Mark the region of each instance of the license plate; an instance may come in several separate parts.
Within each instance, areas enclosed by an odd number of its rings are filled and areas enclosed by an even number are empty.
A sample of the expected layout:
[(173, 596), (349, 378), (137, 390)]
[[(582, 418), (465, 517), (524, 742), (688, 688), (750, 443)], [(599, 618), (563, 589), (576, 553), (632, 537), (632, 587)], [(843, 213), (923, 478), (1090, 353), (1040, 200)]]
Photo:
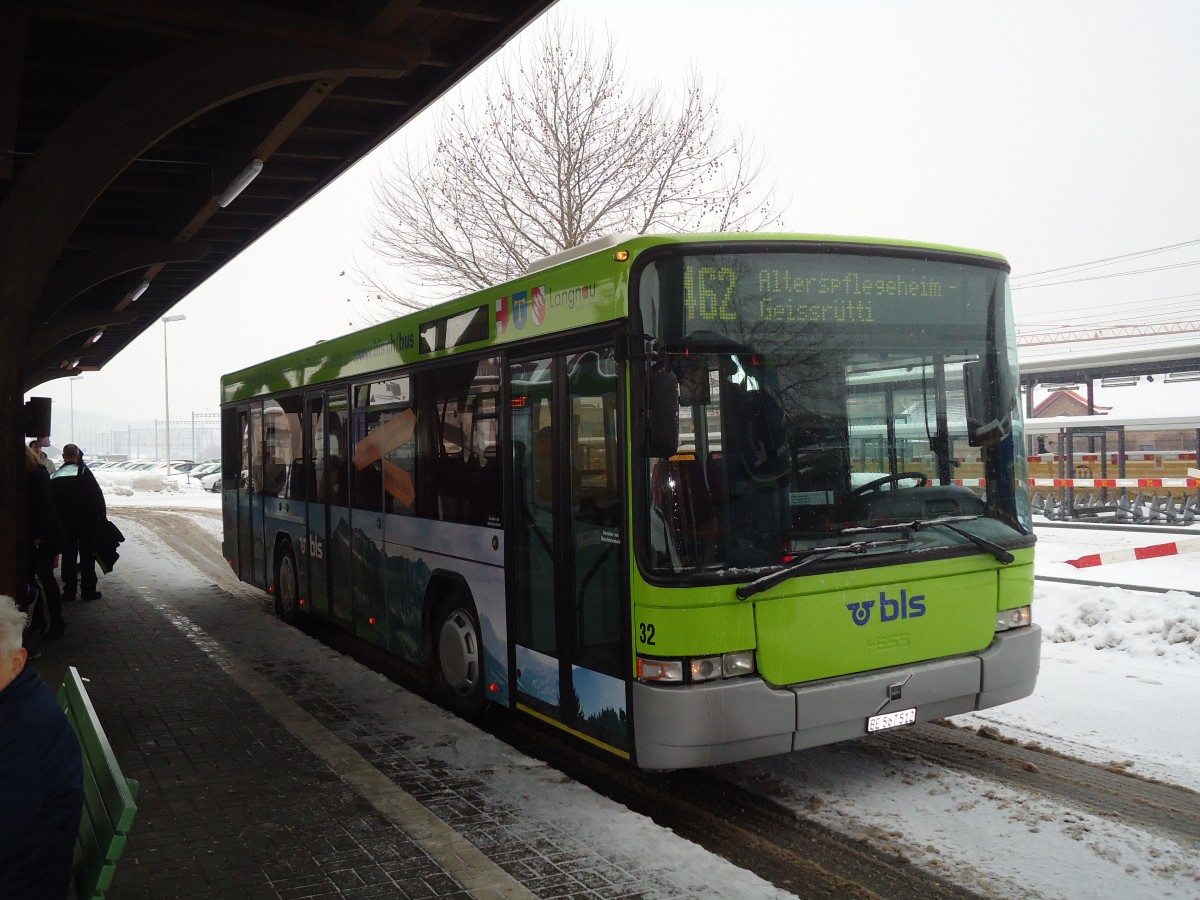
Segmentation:
[(876, 732), (914, 723), (916, 719), (916, 708), (912, 708), (904, 710), (869, 717), (867, 721), (867, 733)]

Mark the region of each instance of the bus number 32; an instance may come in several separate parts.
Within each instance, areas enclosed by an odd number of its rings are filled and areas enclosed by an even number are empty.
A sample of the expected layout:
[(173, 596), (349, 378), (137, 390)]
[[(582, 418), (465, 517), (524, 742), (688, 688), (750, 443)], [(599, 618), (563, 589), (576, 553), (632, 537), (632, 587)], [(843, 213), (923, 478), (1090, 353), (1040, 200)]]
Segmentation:
[(646, 623), (640, 623), (640, 643), (646, 645), (655, 645), (655, 625)]

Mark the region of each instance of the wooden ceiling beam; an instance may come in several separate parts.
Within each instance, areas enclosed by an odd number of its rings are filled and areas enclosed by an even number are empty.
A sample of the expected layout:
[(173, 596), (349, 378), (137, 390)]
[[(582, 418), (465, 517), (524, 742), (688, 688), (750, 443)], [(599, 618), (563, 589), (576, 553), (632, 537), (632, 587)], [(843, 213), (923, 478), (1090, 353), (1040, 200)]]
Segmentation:
[[(123, 169), (168, 134), (209, 111), (238, 98), (290, 84), (304, 83), (300, 101), (291, 104), (298, 121), (329, 89), (322, 86), (353, 75), (399, 78), (412, 68), (388, 54), (381, 58), (360, 52), (352, 53), (251, 39), (224, 37), (192, 45), (152, 60), (107, 87), (63, 124), (24, 168), (0, 207), (0, 270), (17, 274), (0, 285), (0, 297), (20, 298), (10, 309), (30, 325), (55, 310), (41, 310), (39, 302), (50, 270), (74, 228), (102, 192)], [(294, 122), (278, 123), (258, 140), (264, 151), (277, 146)], [(174, 238), (187, 240), (186, 225)], [(249, 157), (238, 161), (244, 167)]]
[(421, 4), (421, 10), (434, 14), (448, 16), (467, 20), (480, 21), (494, 24), (502, 22), (506, 19), (506, 12), (500, 4), (495, 2), (480, 2), (480, 0), (425, 0)]
[(25, 67), (25, 51), (29, 20), (27, 7), (24, 3), (11, 6), (0, 7), (0, 180), (8, 180), (12, 178), (16, 148), (16, 139), (22, 90), (22, 78)]
[(86, 351), (83, 346), (77, 350), (57, 346), (77, 335), (93, 333), (106, 326), (131, 323), (138, 318), (134, 312), (99, 311), (89, 312), (81, 310), (41, 328), (22, 348), (22, 360), (23, 380), (28, 385), (29, 379), (45, 369), (56, 367), (63, 362), (82, 357)]
[(194, 29), (204, 33), (266, 38), (291, 44), (312, 46), (340, 52), (355, 53), (417, 65), (422, 64), (443, 65), (432, 60), (429, 42), (403, 36), (389, 40), (380, 40), (365, 35), (354, 26), (327, 18), (306, 16), (295, 12), (223, 0), (207, 0), (195, 3), (164, 2), (159, 0), (43, 0), (45, 8), (38, 15), (70, 15), (75, 12), (102, 14), (107, 20), (122, 19), (134, 26), (150, 23)]
[(88, 251), (68, 262), (60, 262), (48, 280), (43, 299), (44, 306), (49, 309), (60, 309), (72, 299), (98, 284), (125, 273), (147, 268), (154, 264), (182, 261), (193, 262), (205, 258), (211, 248), (202, 242), (184, 243), (142, 238), (97, 237), (92, 239), (77, 234), (72, 237), (72, 245), (92, 244)]
[(355, 5), (353, 15), (355, 25), (363, 34), (378, 38), (385, 38), (391, 36), (407, 17), (420, 7), (420, 0), (362, 0)]

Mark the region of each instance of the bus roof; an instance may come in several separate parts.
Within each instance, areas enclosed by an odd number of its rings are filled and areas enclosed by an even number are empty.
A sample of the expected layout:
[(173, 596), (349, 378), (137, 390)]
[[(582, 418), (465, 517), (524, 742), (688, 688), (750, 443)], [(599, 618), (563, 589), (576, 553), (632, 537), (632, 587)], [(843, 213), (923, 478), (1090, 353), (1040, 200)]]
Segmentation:
[(424, 360), (619, 319), (627, 314), (626, 289), (631, 264), (645, 250), (664, 245), (709, 245), (725, 243), (793, 243), (817, 246), (921, 250), (1005, 264), (1003, 256), (992, 252), (927, 243), (867, 237), (781, 233), (740, 232), (656, 235), (613, 235), (555, 254), (533, 263), (527, 273), (507, 282), (333, 338), (225, 375), (221, 382), (221, 403), (226, 403), (310, 386)]

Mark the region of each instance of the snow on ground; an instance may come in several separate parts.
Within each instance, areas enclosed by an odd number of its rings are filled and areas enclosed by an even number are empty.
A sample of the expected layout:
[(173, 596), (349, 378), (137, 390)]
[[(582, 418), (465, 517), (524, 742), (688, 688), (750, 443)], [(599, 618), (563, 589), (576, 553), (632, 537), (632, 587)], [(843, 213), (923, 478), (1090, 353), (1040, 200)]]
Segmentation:
[[(868, 742), (852, 742), (721, 768), (721, 774), (796, 809), (800, 815), (898, 853), (973, 890), (994, 897), (1200, 897), (1200, 859), (1195, 848), (1074, 809), (1058, 801), (915, 760), (863, 751)], [(1191, 711), (1200, 688), (1200, 597), (1178, 590), (1163, 593), (1042, 582), (1037, 587), (1034, 618), (1044, 630), (1041, 676), (1032, 698), (953, 720), (963, 726), (993, 725), (1007, 736), (1200, 791), (1200, 727)], [(1039, 531), (1037, 574), (1196, 590), (1200, 559), (1194, 553), (1075, 570), (1065, 560), (1107, 550), (1200, 538), (1165, 534), (1043, 527)], [(709, 854), (695, 848), (674, 856), (669, 865), (711, 871), (713, 893), (729, 897), (762, 897), (766, 888), (712, 866)], [(220, 496), (183, 488), (177, 491), (109, 496), (110, 505), (219, 509)], [(598, 838), (625, 830), (609, 802), (577, 790), (568, 803)], [(525, 803), (544, 804), (546, 817), (560, 815), (560, 796), (533, 782), (521, 787), (519, 764), (508, 772), (515, 781), (506, 788)], [(429, 706), (430, 728), (447, 728), (443, 713)], [(1197, 803), (1195, 796), (1183, 793), (1180, 802)]]
[[(374, 739), (388, 747), (388, 754), (441, 762), (447, 770), (482, 773), (479, 789), (509, 828), (534, 844), (545, 833), (544, 845), (606, 878), (623, 879), (629, 883), (629, 895), (655, 900), (702, 898), (709, 900), (784, 900), (793, 896), (770, 883), (575, 782), (540, 761), (524, 755), (372, 671), (263, 612), (262, 594), (246, 585), (232, 585), (233, 598), (249, 598), (249, 602), (232, 601), (215, 612), (205, 612), (209, 630), (200, 645), (214, 638), (234, 654), (266, 660), (293, 673), (302, 668), (325, 702), (339, 708), (360, 710), (371, 720)], [(178, 570), (183, 563), (138, 521), (126, 520), (121, 524), (135, 549), (121, 560), (122, 571), (151, 603), (158, 596), (184, 595), (167, 605), (185, 610), (202, 591), (178, 590), (190, 583)], [(184, 515), (190, 507), (176, 495), (154, 496), (134, 493), (108, 505), (118, 518), (122, 508), (175, 506)], [(197, 495), (192, 508), (218, 508), (220, 498)], [(192, 521), (219, 537), (213, 516), (196, 516)]]
[[(855, 752), (846, 744), (726, 767), (745, 788), (761, 792), (838, 831), (884, 846), (973, 890), (996, 897), (1108, 898), (1200, 896), (1200, 863), (1195, 842), (1189, 847), (1109, 819), (1076, 811), (1058, 801), (924, 763)], [(1044, 634), (1041, 669), (1036, 692), (1028, 699), (952, 720), (959, 726), (993, 725), (1008, 737), (1200, 791), (1200, 726), (1191, 711), (1200, 688), (1200, 597), (1181, 591), (1162, 593), (1038, 582), (1033, 613)], [(1038, 532), (1036, 574), (1195, 589), (1199, 567), (1194, 553), (1077, 570), (1064, 561), (1105, 550), (1200, 539), (1175, 535), (1043, 527)], [(1198, 798), (1183, 793), (1181, 802), (1195, 804)]]
[[(1037, 741), (1081, 758), (1103, 763), (1117, 762), (1140, 774), (1200, 791), (1200, 724), (1189, 712), (1200, 690), (1200, 597), (1180, 590), (1165, 593), (1038, 582), (1035, 598), (1035, 619), (1044, 630), (1041, 673), (1033, 698), (955, 721), (989, 721), (1015, 737)], [(1200, 541), (1200, 528), (1194, 536), (1047, 527), (1038, 531), (1037, 575), (1200, 590), (1200, 555), (1185, 554), (1076, 569), (1064, 562), (1086, 554), (1165, 543)]]

